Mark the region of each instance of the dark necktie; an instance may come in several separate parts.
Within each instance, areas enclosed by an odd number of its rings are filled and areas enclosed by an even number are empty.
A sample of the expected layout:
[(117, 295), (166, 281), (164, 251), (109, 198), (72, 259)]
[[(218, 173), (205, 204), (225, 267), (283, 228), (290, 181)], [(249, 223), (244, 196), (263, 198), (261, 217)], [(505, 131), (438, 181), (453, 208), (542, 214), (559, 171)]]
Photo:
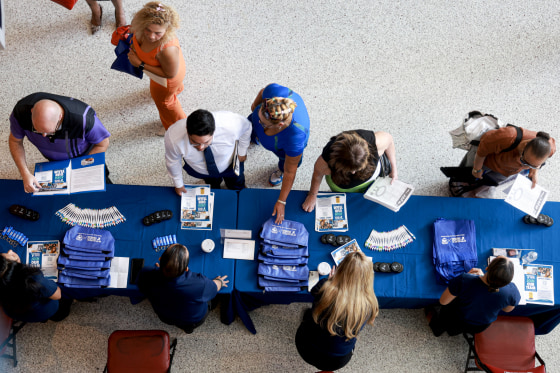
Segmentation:
[(209, 146), (204, 149), (204, 155), (207, 166), (207, 169), (209, 176), (213, 176), (215, 177), (219, 175), (219, 172), (215, 162), (213, 154)]

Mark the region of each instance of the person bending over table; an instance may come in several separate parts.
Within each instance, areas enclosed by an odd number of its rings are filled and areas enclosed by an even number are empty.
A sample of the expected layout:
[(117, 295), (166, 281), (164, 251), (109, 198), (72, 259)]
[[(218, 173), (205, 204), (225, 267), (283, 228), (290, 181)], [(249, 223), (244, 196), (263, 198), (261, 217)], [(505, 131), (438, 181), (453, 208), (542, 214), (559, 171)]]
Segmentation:
[(529, 170), (528, 176), (532, 181), (532, 187), (536, 185), (538, 181), (537, 177), (538, 171), (556, 151), (555, 139), (545, 132), (537, 132), (520, 128), (522, 132), (522, 139), (518, 146), (510, 151), (504, 151), (515, 143), (517, 132), (515, 127), (509, 126), (498, 129), (489, 131), (483, 134), (478, 147), (472, 147), (463, 160), (460, 166), (472, 167), (472, 175), (476, 178), (490, 178), (498, 184), (504, 181), (510, 176), (515, 175), (525, 170)]
[[(306, 107), (301, 97), (290, 89), (277, 84), (270, 84), (260, 91), (251, 106), (252, 114), (248, 117), (253, 126), (252, 141), (271, 151), (279, 158), (277, 170), (269, 176), (269, 185), (274, 186), (282, 184), (279, 197), (274, 206), (272, 216), (276, 216), (275, 224), (280, 224), (284, 219), (286, 201), (293, 185), (297, 170), (302, 161), (303, 152), (308, 143), (310, 123)], [(285, 175), (286, 180), (282, 180)]]
[(72, 299), (61, 299), (61, 290), (54, 281), (45, 278), (40, 269), (29, 266), (21, 263), (19, 256), (10, 249), (7, 253), (0, 254), (0, 305), (6, 314), (13, 319), (26, 322), (46, 322), (47, 320), (60, 321), (69, 315)]
[(310, 290), (314, 298), (312, 309), (307, 309), (295, 337), (296, 346), (301, 357), (308, 363), (321, 370), (332, 371), (339, 369), (346, 365), (351, 359), (358, 334), (366, 324), (372, 325), (379, 312), (378, 302), (373, 290), (373, 264), (362, 252), (352, 252), (347, 255), (336, 270), (332, 271), (328, 279), (322, 280)]
[(485, 274), (478, 268), (471, 269), (469, 273), (465, 273), (450, 280), (448, 287), (440, 297), (439, 305), (429, 308), (432, 313), (430, 325), (434, 335), (438, 337), (446, 331), (451, 336), (457, 335), (464, 332), (473, 334), (482, 332), (496, 320), (500, 311), (511, 312), (520, 301), (520, 294), (515, 284), (511, 283), (514, 275), (514, 267), (512, 262), (503, 256), (498, 256), (489, 265)]
[(165, 86), (150, 78), (150, 92), (158, 110), (163, 129), (157, 135), (163, 136), (166, 130), (177, 121), (187, 117), (177, 97), (184, 89), (183, 81), (186, 73), (185, 61), (175, 32), (179, 27), (179, 16), (175, 9), (159, 2), (148, 2), (141, 10), (136, 13), (131, 22), (131, 31), (134, 35), (133, 42), (128, 55), (129, 60), (132, 65), (160, 77), (165, 81)]
[(155, 312), (163, 323), (179, 327), (189, 334), (196, 328), (203, 324), (210, 310), (210, 301), (215, 297), (222, 287), (227, 287), (229, 280), (226, 280), (227, 276), (218, 276), (212, 280), (201, 274), (190, 271), (188, 267), (189, 259), (188, 249), (182, 244), (173, 244), (167, 248), (160, 259), (161, 265), (156, 263), (156, 267), (144, 267), (138, 276), (138, 287), (141, 292), (148, 297)]
[[(242, 116), (231, 112), (221, 111), (213, 113), (199, 109), (189, 115), (186, 121), (180, 120), (169, 128), (165, 136), (166, 165), (168, 172), (174, 183), (176, 193), (180, 195), (186, 191), (183, 181), (182, 166), (190, 176), (202, 179), (214, 189), (219, 188), (223, 179), (228, 189), (239, 190), (245, 188), (244, 163), (247, 157), (247, 150), (250, 143), (251, 127), (250, 122)], [(236, 147), (239, 164), (238, 174), (234, 169), (234, 159)], [(181, 165), (184, 159), (184, 166)]]
[(25, 137), (50, 161), (65, 160), (91, 154), (105, 152), (109, 145), (110, 134), (97, 117), (95, 112), (90, 106), (83, 102), (72, 98), (48, 93), (38, 92), (25, 97), (18, 101), (10, 116), (10, 124), (9, 147), (12, 157), (22, 177), (25, 192), (30, 193), (38, 191), (40, 186), (34, 175), (28, 169), (23, 141)]
[(325, 177), (330, 189), (335, 192), (355, 192), (364, 193), (377, 177), (389, 176), (395, 181), (398, 177), (393, 137), (389, 133), (380, 131), (376, 132), (365, 130), (344, 131), (344, 132), (332, 137), (325, 147), (315, 163), (310, 190), (307, 197), (302, 205), (303, 210), (310, 212), (314, 210), (318, 192), (323, 177)]

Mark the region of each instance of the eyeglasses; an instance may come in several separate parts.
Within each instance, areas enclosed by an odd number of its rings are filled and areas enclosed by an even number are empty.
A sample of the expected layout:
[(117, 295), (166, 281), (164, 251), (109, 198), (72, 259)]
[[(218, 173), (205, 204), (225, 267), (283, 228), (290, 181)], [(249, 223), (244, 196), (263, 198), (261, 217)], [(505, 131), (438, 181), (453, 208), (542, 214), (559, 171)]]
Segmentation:
[(32, 125), (32, 132), (35, 133), (39, 134), (50, 139), (52, 139), (56, 133), (57, 132), (59, 131), (62, 125), (62, 121), (63, 119), (62, 115), (61, 115), (54, 132), (49, 132), (51, 133), (45, 132), (40, 132), (36, 130), (33, 124)]
[(190, 140), (190, 136), (189, 139), (189, 140), (192, 146), (195, 147), (205, 148), (210, 146), (213, 140), (213, 135), (209, 140), (203, 143), (195, 143)]
[(523, 151), (520, 158), (520, 163), (524, 166), (528, 167), (532, 169), (539, 169), (546, 164), (545, 163), (545, 162), (538, 166), (534, 166), (530, 164), (525, 160), (524, 155), (524, 151), (526, 150), (523, 150)]

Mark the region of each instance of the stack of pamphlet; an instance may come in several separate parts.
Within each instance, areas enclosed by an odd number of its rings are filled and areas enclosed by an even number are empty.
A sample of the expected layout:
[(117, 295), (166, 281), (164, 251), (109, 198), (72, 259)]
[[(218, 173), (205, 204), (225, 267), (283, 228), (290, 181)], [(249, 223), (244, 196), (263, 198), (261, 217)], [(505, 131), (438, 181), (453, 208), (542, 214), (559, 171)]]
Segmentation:
[(29, 266), (41, 269), (45, 278), (52, 280), (56, 282), (58, 278), (57, 260), (60, 253), (60, 242), (57, 240), (52, 240), (48, 241), (28, 241), (27, 244), (26, 262)]
[(284, 220), (281, 225), (277, 225), (272, 218), (263, 224), (263, 228), (261, 234), (261, 249), (258, 255), (258, 285), (266, 291), (297, 292), (304, 289), (308, 286), (309, 270), (307, 265), (308, 261), (308, 238), (309, 234), (303, 224), (294, 221)]
[(414, 187), (399, 180), (398, 179), (393, 181), (391, 177), (385, 177), (381, 178), (377, 178), (373, 184), (368, 189), (364, 195), (364, 198), (368, 199), (390, 209), (395, 212), (398, 212), (402, 206), (406, 203), (414, 191)]
[(499, 255), (505, 256), (514, 263), (514, 277), (512, 281), (517, 287), (521, 297), (519, 305), (530, 304), (549, 305), (554, 306), (554, 289), (553, 266), (533, 263), (527, 264), (521, 264), (519, 257), (521, 253), (528, 250), (524, 249), (500, 248), (493, 248), (493, 256), (488, 257), (488, 264)]
[(317, 197), (316, 205), (315, 230), (318, 232), (324, 232), (331, 231), (344, 232), (348, 230), (348, 224), (346, 204), (346, 194), (342, 193), (320, 193)]
[(182, 193), (181, 202), (181, 213), (180, 215), (181, 229), (200, 230), (212, 230), (214, 199), (214, 193), (212, 193), (209, 185), (185, 185), (186, 193)]

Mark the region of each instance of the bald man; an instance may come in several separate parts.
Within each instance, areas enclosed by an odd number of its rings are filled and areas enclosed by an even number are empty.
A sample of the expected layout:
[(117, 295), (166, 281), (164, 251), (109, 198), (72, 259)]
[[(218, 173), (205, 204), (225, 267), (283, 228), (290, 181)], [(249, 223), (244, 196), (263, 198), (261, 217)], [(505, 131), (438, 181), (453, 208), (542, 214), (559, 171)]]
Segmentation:
[(30, 193), (37, 191), (40, 186), (38, 182), (27, 166), (23, 141), (25, 137), (50, 161), (71, 159), (85, 155), (105, 152), (108, 147), (110, 134), (97, 117), (95, 111), (84, 102), (71, 98), (42, 92), (38, 92), (23, 98), (16, 104), (10, 117), (10, 125), (9, 146), (11, 154), (22, 177), (25, 192)]

